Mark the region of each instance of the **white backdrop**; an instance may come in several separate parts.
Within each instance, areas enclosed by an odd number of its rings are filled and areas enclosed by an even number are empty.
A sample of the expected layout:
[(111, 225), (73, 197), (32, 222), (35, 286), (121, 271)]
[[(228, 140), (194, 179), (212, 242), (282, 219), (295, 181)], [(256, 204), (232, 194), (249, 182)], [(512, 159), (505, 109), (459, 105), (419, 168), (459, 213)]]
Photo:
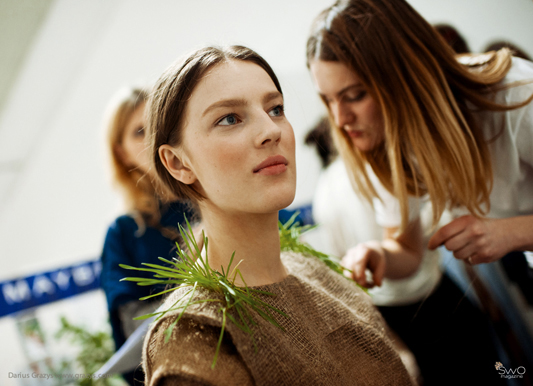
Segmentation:
[[(285, 93), (287, 114), (296, 132), (297, 142), (298, 185), (295, 205), (310, 203), (320, 168), (315, 152), (303, 144), (304, 135), (324, 111), (315, 93), (305, 66), (305, 44), (311, 21), (332, 0), (225, 0), (153, 0), (56, 0), (34, 42), (0, 117), (0, 165), (18, 165), (16, 169), (0, 168), (0, 281), (97, 257), (101, 249), (107, 226), (120, 211), (118, 198), (109, 185), (104, 162), (101, 122), (106, 104), (115, 91), (123, 85), (154, 80), (176, 58), (186, 52), (207, 44), (244, 44), (256, 50), (266, 58), (279, 76)], [(507, 38), (533, 55), (533, 2), (529, 0), (409, 0), (432, 23), (447, 22), (458, 28), (474, 51), (478, 51), (494, 38)], [(6, 347), (16, 347), (16, 337), (7, 318), (0, 320), (0, 367), (7, 363), (21, 363), (21, 356), (17, 349), (6, 351)], [(94, 305), (100, 307), (103, 303), (99, 300)]]

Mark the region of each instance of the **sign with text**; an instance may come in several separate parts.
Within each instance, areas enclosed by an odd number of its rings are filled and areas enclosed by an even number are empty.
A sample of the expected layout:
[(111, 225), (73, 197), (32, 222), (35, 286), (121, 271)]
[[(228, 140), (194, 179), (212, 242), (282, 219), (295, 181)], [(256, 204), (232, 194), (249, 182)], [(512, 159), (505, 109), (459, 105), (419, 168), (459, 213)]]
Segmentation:
[(82, 263), (52, 271), (42, 273), (22, 278), (0, 282), (0, 317), (15, 313), (20, 311), (77, 295), (100, 287), (100, 282), (101, 262), (97, 260)]

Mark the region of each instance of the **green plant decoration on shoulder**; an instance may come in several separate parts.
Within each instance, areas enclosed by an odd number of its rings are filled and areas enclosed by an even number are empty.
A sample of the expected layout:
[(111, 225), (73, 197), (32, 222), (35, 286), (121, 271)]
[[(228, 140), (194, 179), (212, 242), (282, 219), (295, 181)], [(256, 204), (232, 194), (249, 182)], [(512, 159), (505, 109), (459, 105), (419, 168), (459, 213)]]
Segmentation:
[[(168, 342), (174, 328), (190, 305), (208, 302), (221, 302), (219, 310), (222, 314), (222, 327), (211, 368), (215, 367), (226, 325), (228, 319), (244, 332), (249, 334), (257, 351), (257, 347), (253, 335), (252, 326), (256, 325), (248, 307), (273, 325), (283, 330), (273, 317), (273, 311), (287, 318), (285, 313), (258, 298), (258, 294), (274, 296), (274, 294), (248, 287), (237, 265), (232, 268), (235, 252), (234, 252), (226, 269), (222, 267), (220, 272), (211, 268), (209, 264), (208, 253), (208, 239), (202, 230), (202, 236), (205, 248), (205, 258), (201, 256), (201, 250), (196, 241), (191, 226), (186, 218), (187, 230), (178, 224), (180, 233), (185, 243), (186, 250), (193, 254), (192, 257), (178, 246), (178, 257), (170, 261), (161, 257), (158, 258), (170, 266), (165, 266), (154, 264), (143, 263), (147, 268), (139, 268), (121, 264), (122, 268), (153, 273), (153, 279), (128, 277), (121, 280), (135, 282), (139, 285), (144, 286), (161, 284), (166, 285), (174, 285), (174, 287), (140, 299), (144, 300), (164, 294), (179, 288), (190, 287), (190, 289), (167, 310), (144, 315), (135, 319), (140, 320), (157, 316), (156, 321), (168, 312), (181, 309), (180, 314), (165, 332), (165, 343)], [(193, 301), (194, 294), (199, 286), (208, 290), (222, 295), (223, 299), (205, 299)], [(245, 285), (241, 287), (234, 285), (237, 274)], [(233, 309), (237, 315), (236, 319), (229, 311)], [(181, 301), (189, 296), (186, 302)]]
[[(352, 271), (342, 266), (337, 258), (316, 250), (308, 244), (301, 241), (301, 236), (310, 231), (317, 228), (319, 225), (301, 225), (295, 221), (300, 212), (295, 212), (285, 224), (278, 222), (279, 228), (281, 251), (291, 251), (300, 253), (305, 256), (316, 258), (323, 262), (331, 269), (339, 274), (344, 276), (345, 273), (351, 273)], [(368, 293), (368, 289), (356, 283), (354, 283), (366, 293)], [(345, 276), (349, 280), (353, 280)]]
[(280, 239), (281, 251), (291, 251), (300, 253), (307, 256), (315, 257), (325, 263), (329, 268), (342, 275), (347, 269), (341, 266), (339, 262), (328, 255), (324, 253), (317, 251), (307, 244), (302, 242), (300, 238), (303, 234), (312, 230), (318, 227), (318, 225), (306, 225), (300, 226), (296, 219), (300, 212), (295, 212), (285, 224), (278, 222)]
[[(186, 218), (187, 229), (178, 224), (179, 230), (186, 247), (186, 251), (182, 250), (178, 244), (177, 258), (170, 261), (161, 257), (158, 258), (169, 265), (165, 266), (155, 264), (143, 263), (145, 267), (136, 267), (120, 264), (122, 268), (126, 269), (153, 273), (153, 278), (144, 278), (128, 277), (121, 280), (135, 282), (140, 286), (161, 285), (172, 285), (174, 287), (140, 299), (145, 300), (185, 287), (191, 288), (168, 309), (134, 318), (138, 320), (147, 319), (153, 317), (157, 320), (163, 317), (169, 311), (182, 310), (177, 318), (165, 331), (165, 343), (168, 342), (174, 328), (190, 305), (208, 302), (215, 302), (220, 303), (219, 311), (222, 315), (222, 326), (211, 368), (215, 367), (226, 325), (228, 319), (244, 332), (249, 334), (257, 351), (257, 347), (253, 334), (252, 326), (256, 325), (249, 308), (271, 324), (283, 330), (273, 317), (273, 312), (288, 318), (285, 313), (263, 301), (256, 295), (261, 294), (275, 297), (275, 294), (248, 287), (238, 267), (240, 262), (232, 268), (235, 252), (234, 252), (226, 269), (222, 266), (220, 271), (212, 269), (209, 264), (208, 253), (208, 239), (202, 230), (202, 237), (205, 248), (205, 258), (201, 256), (201, 250), (196, 241), (189, 223)], [(346, 270), (338, 262), (327, 255), (315, 250), (307, 244), (300, 241), (299, 237), (304, 233), (317, 227), (308, 225), (300, 226), (296, 219), (299, 213), (297, 211), (285, 224), (279, 223), (279, 228), (281, 251), (294, 251), (310, 257), (318, 258), (337, 273), (342, 274)], [(222, 299), (212, 299), (192, 300), (198, 286), (222, 295)], [(235, 286), (235, 280), (238, 275), (242, 281), (245, 287)], [(234, 310), (237, 317), (233, 316), (230, 310)]]

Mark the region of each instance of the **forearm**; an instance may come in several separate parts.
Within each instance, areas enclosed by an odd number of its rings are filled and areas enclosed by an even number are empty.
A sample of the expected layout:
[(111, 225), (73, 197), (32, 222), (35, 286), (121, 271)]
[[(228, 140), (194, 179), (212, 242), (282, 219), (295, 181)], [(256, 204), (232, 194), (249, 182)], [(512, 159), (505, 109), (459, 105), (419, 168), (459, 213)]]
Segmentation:
[(423, 238), (420, 220), (418, 219), (408, 225), (407, 229), (397, 237), (395, 229), (385, 229), (385, 239), (380, 243), (385, 253), (386, 268), (385, 271), (385, 277), (391, 279), (400, 279), (408, 277), (415, 273), (419, 266), (425, 250), (423, 243)]
[(385, 273), (385, 277), (389, 279), (400, 279), (408, 277), (415, 273), (419, 266), (421, 261), (421, 257), (418, 252), (407, 248), (396, 240), (392, 239), (386, 239), (381, 242), (381, 245), (385, 252), (386, 266)]
[(519, 216), (501, 219), (498, 220), (498, 226), (505, 235), (506, 245), (505, 244), (506, 253), (513, 251), (533, 251), (533, 215), (529, 215), (525, 216)]

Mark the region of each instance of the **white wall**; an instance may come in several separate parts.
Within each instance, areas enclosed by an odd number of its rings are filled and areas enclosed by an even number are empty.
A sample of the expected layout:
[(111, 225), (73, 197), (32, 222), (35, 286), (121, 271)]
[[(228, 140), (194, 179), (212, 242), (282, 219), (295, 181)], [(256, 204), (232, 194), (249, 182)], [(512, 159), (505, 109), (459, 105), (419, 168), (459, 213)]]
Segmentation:
[[(118, 200), (107, 181), (102, 150), (101, 129), (102, 114), (109, 99), (118, 88), (135, 81), (153, 81), (177, 56), (206, 44), (244, 44), (256, 50), (268, 60), (280, 78), (286, 95), (287, 114), (297, 134), (298, 191), (294, 206), (310, 202), (319, 171), (319, 162), (314, 152), (303, 145), (303, 136), (324, 110), (314, 92), (305, 65), (305, 42), (311, 22), (317, 13), (330, 4), (332, 0), (226, 0), (154, 0), (56, 0), (28, 56), (0, 118), (0, 281), (98, 256), (108, 223), (119, 213)], [(533, 55), (533, 3), (529, 0), (410, 0), (412, 4), (431, 22), (447, 22), (455, 25), (468, 41), (473, 50), (479, 50), (493, 38), (506, 37)], [(21, 363), (3, 348), (0, 352), (0, 365)], [(6, 334), (4, 319), (0, 325), (0, 336), (5, 348), (16, 339)]]
[(475, 52), (480, 52), (490, 43), (494, 40), (504, 39), (509, 40), (527, 52), (533, 58), (533, 1), (529, 0), (448, 0), (444, 1), (434, 0), (407, 0), (413, 7), (432, 24), (447, 23), (455, 26), (467, 41), (471, 50)]
[[(106, 103), (117, 88), (133, 81), (153, 81), (177, 56), (205, 44), (241, 43), (256, 49), (270, 62), (280, 77), (287, 96), (287, 113), (300, 140), (298, 150), (298, 190), (294, 206), (310, 201), (319, 168), (314, 152), (301, 144), (303, 136), (323, 110), (314, 92), (305, 65), (305, 40), (311, 21), (318, 11), (330, 4), (330, 0), (290, 1), (275, 0), (267, 2), (241, 0), (225, 1), (210, 0), (188, 1), (161, 0), (150, 2), (140, 0), (110, 1), (57, 0), (34, 45), (0, 119), (0, 163), (19, 165), (17, 173), (1, 173), (0, 241), (0, 280), (98, 255), (107, 225), (118, 212), (118, 201), (106, 179), (101, 137), (101, 120)], [(497, 0), (441, 1), (411, 0), (412, 4), (431, 22), (448, 22), (456, 26), (475, 51), (494, 38), (506, 37), (533, 54), (532, 2), (528, 0)]]
[[(19, 178), (9, 184), (7, 199), (0, 212), (0, 258), (4, 268), (0, 274), (0, 279), (70, 263), (75, 260), (98, 256), (107, 225), (117, 213), (117, 201), (106, 180), (101, 137), (102, 114), (109, 99), (118, 88), (133, 81), (153, 81), (176, 58), (186, 52), (206, 44), (240, 43), (252, 47), (266, 57), (280, 77), (287, 96), (287, 113), (299, 138), (309, 128), (322, 108), (314, 94), (305, 66), (305, 39), (312, 17), (329, 2), (317, 1), (307, 4), (272, 1), (267, 5), (246, 1), (221, 2), (216, 0), (188, 1), (98, 1), (58, 0), (53, 8), (0, 121), (0, 161), (23, 164)], [(299, 178), (297, 203), (308, 201), (315, 181), (318, 164), (310, 150), (299, 146), (298, 150)]]

